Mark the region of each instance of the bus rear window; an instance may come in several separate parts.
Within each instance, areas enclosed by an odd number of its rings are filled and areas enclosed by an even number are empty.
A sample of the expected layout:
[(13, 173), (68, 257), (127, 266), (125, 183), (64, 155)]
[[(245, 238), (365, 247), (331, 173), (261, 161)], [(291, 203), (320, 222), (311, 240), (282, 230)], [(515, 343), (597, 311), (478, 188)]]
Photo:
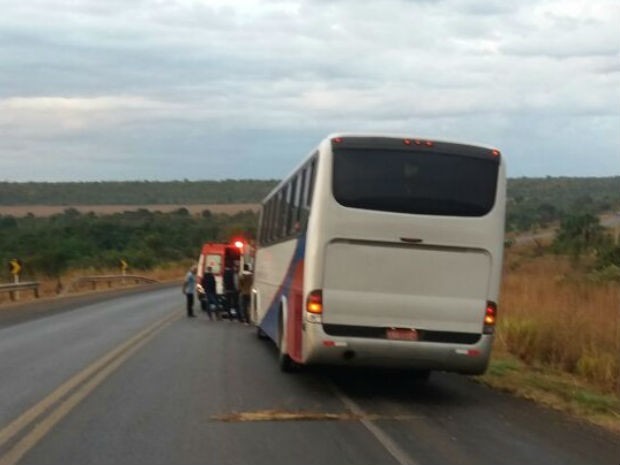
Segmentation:
[(341, 204), (347, 207), (382, 211), (417, 214), (472, 217), (485, 215), (493, 208), (495, 198), (499, 163), (494, 160), (449, 154), (394, 150), (341, 148), (334, 151), (333, 190), (334, 198)]

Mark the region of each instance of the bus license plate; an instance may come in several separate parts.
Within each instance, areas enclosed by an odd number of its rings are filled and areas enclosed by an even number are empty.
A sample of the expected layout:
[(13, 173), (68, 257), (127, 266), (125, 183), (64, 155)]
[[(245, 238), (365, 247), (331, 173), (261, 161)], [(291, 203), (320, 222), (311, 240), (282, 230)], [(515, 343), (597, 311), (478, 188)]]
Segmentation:
[(413, 341), (418, 341), (418, 334), (415, 329), (399, 328), (387, 328), (386, 333), (386, 337), (390, 340)]

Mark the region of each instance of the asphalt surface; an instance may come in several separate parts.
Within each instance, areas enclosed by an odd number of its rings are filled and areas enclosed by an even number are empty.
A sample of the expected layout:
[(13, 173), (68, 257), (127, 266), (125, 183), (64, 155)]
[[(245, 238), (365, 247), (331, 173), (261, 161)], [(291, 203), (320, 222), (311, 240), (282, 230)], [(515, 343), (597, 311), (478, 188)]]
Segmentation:
[[(258, 339), (253, 328), (229, 321), (211, 322), (203, 315), (190, 320), (183, 315), (183, 297), (177, 287), (121, 296), (89, 304), (85, 302), (70, 312), (33, 313), (32, 319), (0, 328), (0, 464), (230, 464), (516, 464), (620, 464), (620, 437), (525, 401), (494, 391), (461, 376), (437, 373), (424, 385), (401, 373), (370, 370), (314, 369), (292, 374), (279, 373), (273, 344)], [(238, 414), (259, 414), (272, 418), (280, 414), (334, 415), (336, 419), (280, 421), (239, 421)]]

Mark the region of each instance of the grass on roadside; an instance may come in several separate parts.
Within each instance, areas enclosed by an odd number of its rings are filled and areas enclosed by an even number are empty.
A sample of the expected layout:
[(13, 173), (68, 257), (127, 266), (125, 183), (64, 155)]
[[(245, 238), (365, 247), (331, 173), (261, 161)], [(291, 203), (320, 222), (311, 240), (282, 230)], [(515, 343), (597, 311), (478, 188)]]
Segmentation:
[[(150, 270), (128, 270), (126, 274), (134, 274), (150, 278), (162, 282), (177, 281), (181, 281), (190, 267), (194, 262), (190, 259), (180, 262), (163, 264)], [(119, 269), (76, 269), (63, 274), (60, 279), (62, 286), (62, 290), (66, 289), (74, 279), (85, 276), (114, 275), (121, 275)], [(41, 298), (55, 297), (59, 294), (59, 279), (48, 277), (38, 277), (34, 279), (25, 279), (21, 281), (37, 281), (40, 283), (39, 292)], [(99, 284), (95, 290), (90, 287), (74, 290), (78, 293), (85, 292), (95, 292), (109, 289), (108, 284), (104, 282)], [(20, 302), (27, 301), (35, 299), (32, 291), (20, 291)], [(112, 288), (130, 287), (136, 284), (132, 281), (128, 281), (124, 283), (117, 281), (111, 283)], [(0, 293), (0, 306), (12, 303), (8, 293)]]
[(510, 250), (506, 255), (506, 263), (500, 301), (496, 349), (511, 354), (531, 366), (541, 366), (568, 373), (597, 387), (601, 392), (620, 393), (620, 286), (614, 282), (599, 283), (589, 280), (585, 267), (571, 263), (569, 258), (547, 254), (534, 256), (527, 250), (518, 251)]
[(620, 286), (614, 282), (597, 282), (588, 278), (588, 256), (580, 262), (572, 261), (567, 257), (550, 254), (545, 244), (539, 244), (509, 248), (506, 252), (496, 340), (491, 364), (486, 374), (478, 379), (489, 385), (567, 412), (620, 433)]
[(577, 377), (564, 372), (539, 365), (528, 365), (513, 355), (505, 352), (495, 352), (487, 373), (476, 380), (490, 386), (537, 402), (552, 408), (564, 411), (620, 434), (620, 397), (613, 393), (606, 393), (594, 386)]

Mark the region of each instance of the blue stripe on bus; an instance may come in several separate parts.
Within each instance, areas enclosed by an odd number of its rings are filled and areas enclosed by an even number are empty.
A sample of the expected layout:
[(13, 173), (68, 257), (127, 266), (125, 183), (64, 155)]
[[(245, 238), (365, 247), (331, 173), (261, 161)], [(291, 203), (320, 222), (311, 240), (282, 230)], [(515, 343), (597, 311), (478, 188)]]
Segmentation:
[(298, 237), (294, 252), (283, 281), (280, 286), (259, 326), (272, 340), (277, 341), (278, 334), (279, 314), (280, 305), (283, 296), (289, 296), (294, 277), (296, 267), (299, 262), (304, 259), (306, 242), (306, 234), (304, 233)]

